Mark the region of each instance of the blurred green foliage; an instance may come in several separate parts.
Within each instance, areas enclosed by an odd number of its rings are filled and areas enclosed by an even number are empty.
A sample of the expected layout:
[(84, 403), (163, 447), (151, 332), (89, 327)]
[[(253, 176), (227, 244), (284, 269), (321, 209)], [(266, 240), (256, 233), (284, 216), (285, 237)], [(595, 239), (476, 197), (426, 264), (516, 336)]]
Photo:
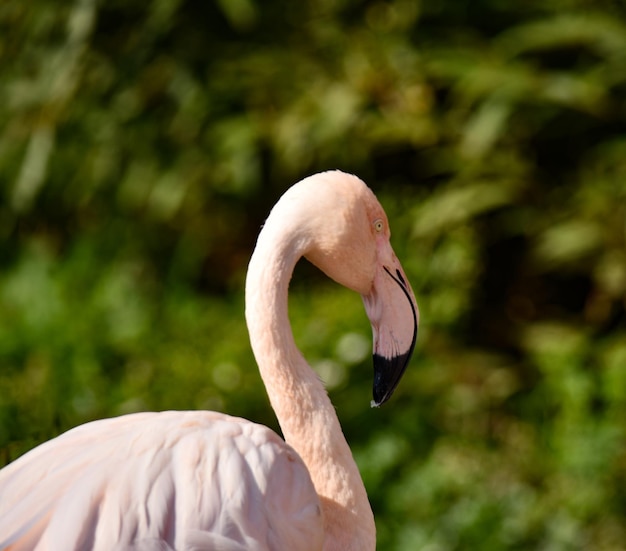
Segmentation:
[(626, 538), (626, 4), (621, 0), (474, 1), (326, 0), (293, 3), (251, 0), (132, 0), (10, 1), (0, 4), (0, 463), (5, 464), (36, 444), (86, 420), (146, 409), (215, 408), (276, 427), (250, 353), (243, 316), (243, 278), (259, 226), (282, 190), (307, 174), (334, 167), (354, 172), (371, 184), (387, 210), (394, 230), (393, 243), (417, 294), (422, 320), (416, 356), (393, 400), (382, 410), (370, 410), (370, 331), (358, 296), (332, 285), (307, 266), (297, 268), (290, 305), (295, 334), (302, 350), (326, 381), (361, 469), (377, 519), (380, 550), (619, 550)]

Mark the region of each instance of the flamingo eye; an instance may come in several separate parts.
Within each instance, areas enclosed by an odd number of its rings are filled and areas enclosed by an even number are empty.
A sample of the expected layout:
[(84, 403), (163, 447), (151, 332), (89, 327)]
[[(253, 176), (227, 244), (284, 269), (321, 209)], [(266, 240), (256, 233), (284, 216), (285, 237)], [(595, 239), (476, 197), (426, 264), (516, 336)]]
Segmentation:
[(383, 219), (378, 219), (373, 222), (373, 224), (374, 228), (377, 233), (381, 233), (382, 232), (384, 228), (384, 224), (382, 220)]

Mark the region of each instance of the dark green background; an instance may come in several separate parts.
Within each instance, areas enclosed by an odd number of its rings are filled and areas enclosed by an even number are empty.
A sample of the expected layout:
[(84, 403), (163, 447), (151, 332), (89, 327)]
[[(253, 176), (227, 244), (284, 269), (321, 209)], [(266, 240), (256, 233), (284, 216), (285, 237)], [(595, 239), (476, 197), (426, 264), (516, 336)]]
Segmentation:
[(246, 266), (259, 228), (272, 205), (289, 185), (314, 172), (335, 167), (358, 174), (374, 189), (389, 214), (394, 245), (416, 292), (423, 318), (415, 357), (393, 399), (381, 410), (371, 410), (371, 334), (359, 297), (304, 266), (296, 271), (290, 306), (296, 341), (326, 381), (367, 486), (376, 516), (381, 550), (624, 550), (626, 533), (626, 3), (622, 0), (333, 1), (283, 2), (272, 0), (109, 0), (5, 0), (0, 5), (0, 465), (67, 428), (92, 419), (149, 409), (219, 409), (276, 427), (249, 348), (243, 317), (243, 284)]

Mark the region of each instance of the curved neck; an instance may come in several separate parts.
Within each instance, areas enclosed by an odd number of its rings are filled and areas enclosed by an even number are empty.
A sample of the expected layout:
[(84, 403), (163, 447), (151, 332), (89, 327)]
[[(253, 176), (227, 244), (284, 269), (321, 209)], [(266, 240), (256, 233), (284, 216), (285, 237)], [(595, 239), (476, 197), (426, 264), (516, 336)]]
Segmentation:
[(298, 236), (298, 231), (286, 231), (271, 215), (262, 231), (250, 262), (246, 284), (246, 317), (252, 347), (271, 403), (280, 425), (286, 442), (296, 450), (306, 464), (321, 502), (324, 515), (325, 537), (324, 550), (375, 550), (375, 529), (373, 515), (361, 477), (341, 429), (335, 410), (318, 376), (309, 366), (296, 346), (288, 318), (288, 287), (295, 265), (306, 249), (306, 242)]

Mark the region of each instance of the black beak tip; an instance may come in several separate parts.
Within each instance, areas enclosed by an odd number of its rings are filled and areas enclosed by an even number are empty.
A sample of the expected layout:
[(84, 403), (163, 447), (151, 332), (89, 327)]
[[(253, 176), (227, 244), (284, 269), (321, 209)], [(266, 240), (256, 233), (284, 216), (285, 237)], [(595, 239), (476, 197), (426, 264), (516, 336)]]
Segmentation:
[(389, 399), (392, 395), (406, 369), (412, 354), (412, 349), (406, 353), (390, 358), (386, 358), (377, 354), (373, 356), (374, 371), (373, 396), (372, 407), (379, 407)]

